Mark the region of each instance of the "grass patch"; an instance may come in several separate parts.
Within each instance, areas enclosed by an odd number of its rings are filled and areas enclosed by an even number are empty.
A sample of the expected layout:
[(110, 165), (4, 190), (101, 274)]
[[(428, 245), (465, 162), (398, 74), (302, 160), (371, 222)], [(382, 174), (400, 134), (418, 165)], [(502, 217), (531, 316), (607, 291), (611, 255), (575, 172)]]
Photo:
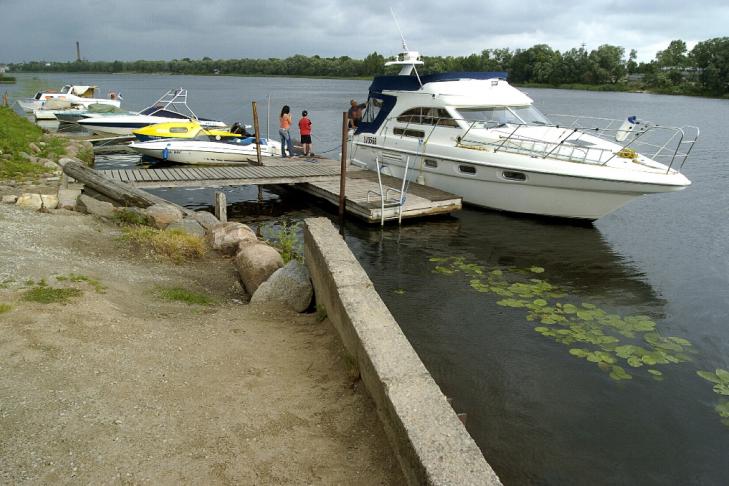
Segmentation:
[(168, 301), (181, 302), (191, 305), (195, 304), (200, 305), (210, 305), (214, 303), (214, 299), (208, 295), (191, 291), (180, 287), (174, 287), (170, 288), (158, 288), (156, 291), (157, 295), (160, 299)]
[(138, 249), (147, 253), (154, 257), (165, 257), (176, 263), (202, 258), (206, 251), (206, 245), (204, 239), (198, 236), (191, 235), (181, 230), (160, 230), (153, 228), (141, 226), (134, 226), (123, 229), (122, 239)]
[(0, 314), (6, 313), (10, 311), (12, 308), (12, 306), (8, 304), (2, 303), (0, 303)]
[(44, 304), (57, 303), (65, 304), (72, 298), (80, 296), (83, 292), (79, 289), (73, 288), (56, 288), (44, 286), (37, 286), (26, 291), (23, 295), (23, 301), (42, 303)]
[(119, 225), (126, 226), (150, 226), (152, 222), (148, 216), (140, 212), (131, 210), (124, 208), (115, 212), (112, 217), (112, 221)]
[(77, 283), (83, 282), (93, 287), (97, 293), (105, 293), (106, 287), (97, 280), (93, 278), (84, 275), (74, 274), (72, 273), (67, 276), (61, 275), (55, 276), (56, 280), (61, 282), (66, 281)]

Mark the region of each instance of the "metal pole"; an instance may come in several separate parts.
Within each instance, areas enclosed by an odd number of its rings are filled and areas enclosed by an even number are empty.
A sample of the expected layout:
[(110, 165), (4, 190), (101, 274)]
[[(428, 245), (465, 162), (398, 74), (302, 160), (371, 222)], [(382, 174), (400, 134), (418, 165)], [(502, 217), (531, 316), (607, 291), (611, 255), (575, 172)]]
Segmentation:
[(252, 101), (252, 107), (254, 122), (255, 140), (257, 161), (257, 165), (263, 165), (261, 156), (260, 139), (260, 135), (259, 124), (256, 101)]
[(339, 205), (339, 218), (340, 226), (344, 224), (345, 208), (346, 176), (347, 149), (348, 127), (348, 113), (343, 111), (342, 124), (342, 144), (340, 172), (340, 182)]

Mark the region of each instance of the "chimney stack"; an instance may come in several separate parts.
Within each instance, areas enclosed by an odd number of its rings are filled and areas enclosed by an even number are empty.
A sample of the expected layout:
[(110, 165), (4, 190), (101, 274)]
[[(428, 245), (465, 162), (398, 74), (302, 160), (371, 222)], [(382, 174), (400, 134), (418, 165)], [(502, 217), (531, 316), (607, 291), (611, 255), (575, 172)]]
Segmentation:
[(77, 58), (77, 62), (81, 62), (80, 48), (80, 44), (79, 41), (76, 41)]

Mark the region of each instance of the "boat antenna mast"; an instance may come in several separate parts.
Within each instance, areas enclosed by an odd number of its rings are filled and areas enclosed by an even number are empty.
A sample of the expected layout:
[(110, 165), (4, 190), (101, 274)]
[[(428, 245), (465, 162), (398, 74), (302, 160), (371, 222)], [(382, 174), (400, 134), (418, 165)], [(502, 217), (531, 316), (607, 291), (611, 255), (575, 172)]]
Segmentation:
[(403, 51), (397, 56), (397, 60), (385, 62), (385, 66), (396, 65), (402, 66), (399, 75), (409, 75), (414, 71), (419, 84), (422, 88), (423, 85), (416, 67), (418, 65), (423, 65), (424, 63), (420, 58), (420, 54), (416, 51), (409, 51), (407, 45), (405, 38), (393, 9), (390, 6), (390, 11), (401, 38)]

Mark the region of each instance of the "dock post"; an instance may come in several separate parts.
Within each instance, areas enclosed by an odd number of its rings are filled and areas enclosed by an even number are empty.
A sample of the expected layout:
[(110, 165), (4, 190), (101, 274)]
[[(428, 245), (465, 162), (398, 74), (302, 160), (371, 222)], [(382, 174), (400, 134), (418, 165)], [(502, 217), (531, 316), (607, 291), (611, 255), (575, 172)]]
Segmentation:
[(215, 214), (219, 221), (223, 223), (227, 222), (227, 202), (225, 193), (221, 192), (215, 192), (214, 210)]
[(260, 134), (258, 114), (256, 101), (252, 101), (252, 106), (254, 126), (255, 138), (256, 151), (257, 161), (257, 165), (261, 166), (263, 165), (261, 157), (260, 138)]
[(346, 188), (346, 173), (347, 151), (348, 125), (348, 113), (343, 111), (342, 132), (342, 149), (341, 154), (340, 177), (339, 206), (339, 221), (341, 226), (344, 222), (346, 198), (345, 196)]
[(8, 93), (6, 90), (3, 96), (3, 106), (7, 107), (9, 106), (8, 97)]

